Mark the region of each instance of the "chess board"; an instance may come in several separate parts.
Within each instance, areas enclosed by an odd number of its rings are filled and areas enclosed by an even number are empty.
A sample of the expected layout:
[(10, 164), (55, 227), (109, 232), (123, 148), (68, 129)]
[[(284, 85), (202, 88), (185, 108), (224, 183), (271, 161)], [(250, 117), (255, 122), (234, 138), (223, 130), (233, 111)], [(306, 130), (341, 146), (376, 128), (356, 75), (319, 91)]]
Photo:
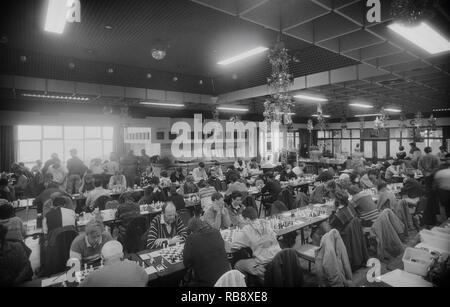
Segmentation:
[(183, 253), (184, 245), (176, 245), (160, 250), (159, 252), (160, 256), (164, 258), (167, 262), (171, 264), (175, 264), (183, 261)]

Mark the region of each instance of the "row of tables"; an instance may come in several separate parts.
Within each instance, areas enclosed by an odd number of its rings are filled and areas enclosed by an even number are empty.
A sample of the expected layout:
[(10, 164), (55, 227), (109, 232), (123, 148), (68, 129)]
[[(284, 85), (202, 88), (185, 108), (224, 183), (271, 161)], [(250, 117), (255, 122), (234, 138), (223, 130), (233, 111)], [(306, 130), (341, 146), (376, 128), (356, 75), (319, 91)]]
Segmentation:
[[(164, 249), (146, 250), (133, 254), (128, 255), (128, 259), (138, 262), (140, 266), (143, 266), (149, 276), (149, 283), (169, 277), (174, 274), (180, 274), (181, 277), (185, 270), (182, 257), (184, 244), (170, 247)], [(328, 219), (329, 215), (325, 212), (330, 212), (333, 205), (330, 203), (326, 204), (318, 204), (292, 210), (279, 215), (275, 218), (268, 219), (278, 237), (291, 232), (299, 231), (306, 227), (323, 222)], [(57, 274), (49, 278), (42, 279), (38, 279), (29, 283), (30, 286), (60, 286), (65, 280), (65, 273)], [(232, 253), (231, 248), (232, 239), (241, 229), (235, 228), (227, 229), (221, 231), (227, 253)], [(163, 270), (158, 268), (162, 265)]]

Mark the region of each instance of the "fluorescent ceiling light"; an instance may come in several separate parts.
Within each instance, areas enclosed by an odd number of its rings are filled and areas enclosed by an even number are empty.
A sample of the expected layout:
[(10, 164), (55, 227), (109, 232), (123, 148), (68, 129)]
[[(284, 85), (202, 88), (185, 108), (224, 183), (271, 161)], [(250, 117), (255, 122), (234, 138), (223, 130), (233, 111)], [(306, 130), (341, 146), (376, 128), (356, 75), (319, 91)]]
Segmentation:
[(363, 114), (359, 115), (355, 115), (355, 117), (372, 117), (379, 116), (382, 114)]
[(166, 103), (150, 102), (140, 102), (141, 105), (150, 105), (155, 106), (172, 107), (183, 107), (186, 105), (182, 104)]
[(232, 63), (236, 62), (249, 57), (263, 52), (269, 49), (265, 47), (258, 47), (240, 54), (225, 60), (223, 60), (217, 63), (219, 65), (228, 65)]
[(242, 108), (226, 107), (219, 107), (217, 108), (218, 110), (231, 111), (243, 112), (247, 112), (250, 110), (246, 108)]
[(48, 6), (45, 24), (44, 29), (45, 31), (50, 32), (61, 34), (63, 33), (66, 24), (67, 6), (67, 0), (48, 0)]
[(300, 95), (295, 95), (294, 98), (309, 100), (313, 101), (324, 102), (328, 101), (328, 99), (315, 96), (306, 95), (302, 94), (298, 94)]
[(406, 26), (402, 24), (398, 23), (389, 24), (389, 28), (403, 37), (426, 51), (431, 54), (442, 53), (440, 52), (450, 51), (450, 42), (444, 37), (426, 23), (423, 22), (416, 26)]
[(352, 103), (348, 105), (355, 107), (365, 108), (369, 109), (374, 107), (373, 106), (359, 103)]
[(22, 96), (27, 97), (37, 98), (50, 99), (69, 100), (87, 101), (90, 99), (86, 97), (68, 96), (50, 95), (32, 94), (22, 94)]
[[(332, 116), (328, 115), (321, 115), (325, 118), (329, 118)], [(316, 114), (312, 114), (312, 117), (318, 117), (318, 115)]]
[(383, 110), (390, 112), (397, 113), (403, 112), (402, 111), (398, 109), (388, 108), (386, 109)]

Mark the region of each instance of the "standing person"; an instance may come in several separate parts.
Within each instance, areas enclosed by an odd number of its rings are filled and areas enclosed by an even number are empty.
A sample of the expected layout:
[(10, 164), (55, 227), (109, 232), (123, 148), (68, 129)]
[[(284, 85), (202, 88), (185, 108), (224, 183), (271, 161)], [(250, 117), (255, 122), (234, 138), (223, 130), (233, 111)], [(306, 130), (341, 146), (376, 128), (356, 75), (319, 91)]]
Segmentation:
[(52, 175), (53, 181), (54, 182), (58, 185), (61, 190), (66, 190), (67, 170), (59, 163), (61, 162), (57, 162), (55, 163), (49, 167), (47, 173)]
[(67, 184), (67, 193), (72, 194), (78, 193), (79, 189), (81, 185), (81, 179), (88, 168), (86, 166), (77, 156), (77, 149), (71, 149), (70, 152), (71, 158), (67, 162), (68, 177)]
[(147, 167), (151, 164), (151, 157), (146, 154), (146, 150), (144, 149), (142, 149), (141, 152), (141, 156), (138, 157), (139, 168), (140, 172), (141, 172), (145, 171)]
[(416, 162), (421, 155), (421, 150), (415, 145), (417, 144), (413, 142), (409, 144), (410, 146), (409, 156), (410, 156), (412, 160), (416, 160)]
[(219, 231), (213, 228), (207, 223), (197, 217), (193, 217), (189, 222), (187, 230), (190, 235), (187, 237), (183, 252), (183, 262), (185, 267), (193, 271), (193, 277), (188, 286), (199, 286), (212, 287), (215, 283), (223, 274), (231, 269), (230, 264), (227, 258), (224, 241)]
[(104, 266), (88, 275), (80, 285), (80, 287), (146, 287), (148, 280), (148, 276), (144, 268), (131, 261), (124, 258), (123, 247), (121, 243), (115, 240), (110, 240), (104, 244), (101, 250), (101, 256), (104, 262)]
[(212, 202), (211, 206), (207, 208), (202, 218), (205, 221), (213, 228), (218, 230), (223, 229), (229, 228), (231, 226), (231, 222), (230, 217), (228, 211), (225, 207), (223, 197), (221, 193), (215, 192), (211, 197)]
[(108, 160), (104, 162), (102, 166), (104, 170), (104, 175), (103, 173), (105, 183), (109, 183), (110, 178), (115, 175), (115, 173), (120, 171), (120, 168), (117, 155), (114, 151), (110, 153), (109, 162)]
[(129, 187), (133, 187), (137, 182), (138, 161), (137, 158), (132, 150), (130, 150), (126, 156), (122, 159), (121, 166), (124, 174), (126, 178), (127, 186)]
[(238, 232), (231, 245), (231, 250), (236, 251), (242, 248), (250, 248), (252, 251), (253, 257), (249, 259), (240, 260), (235, 264), (235, 268), (243, 273), (246, 273), (257, 276), (262, 280), (264, 280), (265, 267), (275, 256), (281, 250), (275, 233), (270, 226), (268, 221), (257, 218), (257, 212), (255, 208), (251, 207), (247, 207), (243, 212), (242, 215), (246, 224), (242, 230), (243, 231)]
[(445, 163), (441, 166), (440, 170), (438, 170), (434, 176), (434, 184), (437, 191), (438, 196), (441, 206), (445, 207), (446, 217), (450, 219), (450, 154), (447, 154), (444, 159)]
[(49, 167), (54, 164), (57, 163), (61, 164), (61, 161), (56, 153), (53, 153), (51, 156), (51, 158), (45, 162), (44, 167), (42, 169), (42, 173), (45, 174), (47, 173)]
[(423, 174), (425, 178), (430, 177), (438, 168), (440, 164), (440, 159), (432, 154), (432, 150), (431, 147), (427, 147), (424, 149), (425, 155), (421, 156), (418, 161), (418, 168)]

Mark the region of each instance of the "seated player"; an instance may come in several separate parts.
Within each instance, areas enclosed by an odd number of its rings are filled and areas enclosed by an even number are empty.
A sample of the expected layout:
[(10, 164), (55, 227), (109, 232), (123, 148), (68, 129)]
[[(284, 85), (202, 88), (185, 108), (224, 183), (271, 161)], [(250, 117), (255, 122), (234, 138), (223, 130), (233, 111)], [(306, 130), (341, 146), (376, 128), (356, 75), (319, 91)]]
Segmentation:
[(144, 189), (144, 195), (139, 201), (139, 205), (145, 204), (149, 204), (157, 202), (163, 202), (166, 200), (166, 196), (162, 190), (159, 186), (160, 181), (158, 177), (152, 177), (148, 182), (149, 185)]
[(252, 250), (253, 258), (240, 260), (235, 264), (235, 268), (243, 273), (246, 273), (257, 276), (262, 280), (264, 280), (265, 267), (281, 249), (277, 240), (276, 234), (271, 228), (268, 221), (258, 219), (256, 209), (252, 207), (248, 207), (243, 211), (242, 216), (247, 224), (235, 237), (231, 245), (231, 250), (236, 251), (243, 248), (249, 248)]
[(7, 228), (7, 232), (6, 239), (18, 241), (23, 242), (24, 238), (26, 234), (26, 228), (23, 223), (21, 219), (15, 215), (14, 209), (12, 205), (7, 201), (3, 199), (0, 199), (0, 224)]
[(101, 196), (106, 195), (110, 195), (110, 191), (103, 188), (103, 183), (101, 179), (97, 178), (94, 183), (95, 185), (95, 189), (89, 192), (88, 193), (86, 200), (86, 207), (93, 209), (96, 200)]
[(212, 203), (211, 197), (214, 193), (218, 192), (217, 191), (214, 187), (209, 185), (208, 182), (202, 179), (198, 184), (199, 190), (198, 194), (200, 198), (201, 204), (203, 211), (205, 211), (210, 207)]
[(209, 224), (215, 229), (225, 229), (230, 227), (231, 222), (228, 211), (224, 205), (224, 200), (222, 194), (216, 192), (211, 196), (212, 204), (205, 212), (202, 218), (205, 221)]
[(188, 175), (184, 184), (180, 186), (179, 192), (181, 195), (186, 196), (193, 193), (197, 193), (199, 190), (197, 186), (194, 182), (194, 177), (190, 175)]
[(244, 183), (240, 182), (239, 179), (240, 177), (237, 175), (233, 175), (230, 179), (231, 181), (225, 194), (227, 196), (231, 195), (234, 192), (239, 192), (244, 195), (246, 196), (248, 192), (248, 188), (247, 187)]
[(194, 181), (197, 182), (201, 180), (207, 180), (208, 178), (205, 168), (205, 164), (202, 162), (201, 161), (198, 165), (198, 167), (194, 169), (193, 170), (192, 174), (194, 178)]
[(352, 195), (352, 201), (353, 206), (358, 214), (360, 219), (362, 220), (362, 227), (371, 227), (373, 223), (379, 216), (379, 212), (377, 206), (373, 200), (371, 195), (368, 194), (363, 191), (356, 185), (351, 185), (348, 190), (349, 194)]
[(126, 177), (119, 171), (115, 171), (114, 175), (110, 177), (108, 187), (110, 190), (114, 190), (115, 189), (121, 192), (123, 192), (125, 191), (127, 186), (126, 181)]
[(53, 230), (61, 227), (70, 226), (70, 225), (75, 226), (76, 215), (74, 210), (69, 209), (72, 205), (72, 201), (67, 197), (62, 196), (58, 196), (53, 199), (52, 203), (52, 207), (49, 212), (45, 214), (42, 225), (44, 234), (48, 234)]
[(77, 236), (72, 243), (70, 250), (70, 258), (76, 258), (80, 260), (82, 265), (87, 264), (88, 266), (93, 265), (97, 265), (100, 263), (101, 255), (101, 250), (104, 244), (109, 241), (113, 239), (110, 233), (104, 230), (104, 226), (102, 222), (97, 220), (91, 220), (85, 227), (85, 232)]
[(8, 229), (4, 225), (0, 225), (0, 287), (8, 287), (17, 286), (32, 279), (33, 273), (29, 259), (30, 252), (22, 241), (18, 241), (13, 239), (8, 239)]
[(242, 194), (238, 192), (234, 192), (231, 196), (231, 205), (227, 208), (231, 223), (231, 226), (239, 227), (243, 227), (244, 223), (243, 224), (242, 213), (245, 207), (243, 206), (242, 201)]
[(170, 201), (162, 206), (162, 214), (154, 218), (151, 223), (147, 239), (147, 247), (150, 249), (162, 248), (164, 244), (173, 245), (177, 243), (181, 243), (185, 241), (187, 234), (186, 229), (181, 218), (177, 214), (175, 205)]
[(199, 286), (212, 287), (219, 278), (226, 272), (230, 270), (230, 264), (227, 258), (224, 241), (219, 231), (212, 228), (209, 224), (197, 217), (193, 217), (189, 222), (187, 230), (190, 234), (186, 240), (183, 253), (183, 262), (185, 267), (193, 271), (192, 277), (188, 286)]
[(104, 266), (89, 274), (80, 285), (80, 287), (146, 287), (148, 280), (148, 276), (145, 269), (135, 263), (124, 258), (123, 248), (121, 243), (112, 239), (104, 244), (101, 250), (101, 255), (104, 262)]
[(375, 188), (377, 184), (378, 174), (378, 173), (376, 170), (372, 169), (370, 169), (367, 174), (363, 175), (360, 180), (360, 184), (363, 189), (366, 189)]

